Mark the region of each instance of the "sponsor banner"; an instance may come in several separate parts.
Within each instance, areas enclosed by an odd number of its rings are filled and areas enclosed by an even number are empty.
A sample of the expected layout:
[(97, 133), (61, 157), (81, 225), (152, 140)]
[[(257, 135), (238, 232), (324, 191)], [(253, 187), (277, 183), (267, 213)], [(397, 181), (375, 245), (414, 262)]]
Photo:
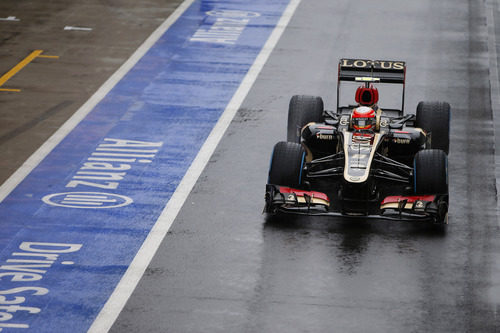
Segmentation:
[(250, 1), (223, 0), (215, 2), (195, 1), (134, 67), (87, 116), (0, 204), (0, 227), (0, 331), (39, 332), (86, 332), (127, 268), (199, 150), (265, 43), (288, 4), (289, 0), (258, 0)]

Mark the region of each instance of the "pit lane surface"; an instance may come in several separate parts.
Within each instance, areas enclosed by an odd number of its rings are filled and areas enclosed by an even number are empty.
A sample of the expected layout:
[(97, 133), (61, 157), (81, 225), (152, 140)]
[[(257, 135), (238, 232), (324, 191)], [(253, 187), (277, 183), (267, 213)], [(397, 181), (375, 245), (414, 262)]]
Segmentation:
[[(25, 2), (6, 0), (0, 2), (0, 72), (2, 76), (10, 71), (35, 50), (42, 50), (44, 55), (54, 56), (59, 58), (36, 58), (18, 71), (7, 81), (0, 85), (1, 114), (0, 131), (0, 148), (3, 156), (0, 162), (0, 183), (2, 183), (72, 115), (120, 66), (141, 44), (177, 7), (181, 1), (166, 1), (150, 0), (140, 2), (124, 0), (75, 2), (67, 1), (46, 2), (42, 1)], [(15, 91), (1, 91), (8, 88)]]
[[(482, 1), (357, 1), (311, 1), (303, 0), (289, 26), (188, 199), (112, 331), (201, 332), (490, 332), (500, 329), (498, 311), (500, 302), (498, 253), (499, 249), (494, 162), (494, 143), (490, 97), (487, 10)], [(288, 219), (273, 221), (260, 214), (270, 152), (274, 143), (285, 138), (287, 102), (292, 94), (322, 95), (328, 108), (334, 108), (337, 61), (342, 57), (407, 60), (407, 109), (414, 110), (419, 100), (445, 100), (452, 104), (452, 131), (449, 164), (451, 201), (450, 224), (445, 234), (423, 225), (406, 223), (317, 219)]]
[[(102, 307), (117, 284), (118, 298), (128, 297), (127, 290), (136, 285), (130, 280), (141, 276), (155, 248), (155, 242), (162, 239), (171, 222), (172, 209), (182, 192), (189, 192), (193, 180), (181, 180), (215, 123), (215, 129), (229, 123), (227, 114), (235, 111), (246, 92), (238, 87), (249, 87), (293, 11), (286, 0), (277, 1), (270, 5), (263, 1), (255, 1), (241, 9), (229, 1), (215, 5), (193, 0), (182, 3), (120, 68), (0, 189), (2, 224), (2, 261), (0, 277), (12, 276), (4, 280), (2, 294), (14, 294), (32, 291), (31, 297), (17, 297), (2, 301), (11, 304), (30, 303), (31, 307), (12, 305), (2, 309), (17, 314), (2, 313), (1, 328), (16, 328), (34, 331), (82, 331), (88, 328), (102, 308), (101, 314), (92, 326), (91, 331), (100, 332), (107, 330), (109, 306)], [(4, 76), (1, 80), (38, 57), (56, 59), (37, 49)], [(184, 179), (194, 179), (193, 170), (201, 170), (199, 154)], [(116, 312), (117, 297), (111, 297), (108, 302)], [(204, 147), (214, 138), (217, 134), (208, 137)], [(1, 91), (21, 92), (19, 88)], [(175, 191), (181, 181), (180, 190)]]
[[(403, 9), (397, 0), (374, 4), (367, 1), (357, 4), (345, 0), (335, 3), (303, 0), (291, 24), (230, 128), (144, 277), (112, 331), (334, 331), (492, 331), (499, 326), (496, 314), (500, 294), (495, 283), (498, 279), (498, 243), (494, 169), (483, 167), (493, 165), (493, 134), (489, 96), (486, 12), (482, 2), (423, 2), (408, 4)], [(292, 221), (268, 221), (260, 214), (270, 151), (275, 142), (284, 138), (287, 102), (292, 93), (322, 94), (329, 108), (333, 108), (337, 59), (345, 56), (373, 58), (405, 59), (408, 63), (408, 107), (413, 109), (419, 100), (448, 100), (453, 108), (450, 172), (452, 200), (450, 227), (445, 235), (415, 224), (380, 222), (353, 223), (347, 220), (299, 219)], [(370, 13), (368, 28), (359, 19), (361, 11)]]

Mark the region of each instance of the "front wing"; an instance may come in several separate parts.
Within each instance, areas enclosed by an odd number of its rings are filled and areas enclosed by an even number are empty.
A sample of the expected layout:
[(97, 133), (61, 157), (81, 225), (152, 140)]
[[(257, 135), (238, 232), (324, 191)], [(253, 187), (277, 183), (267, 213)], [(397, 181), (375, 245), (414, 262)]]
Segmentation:
[(271, 213), (288, 213), (300, 215), (323, 216), (345, 216), (352, 217), (397, 220), (425, 220), (440, 223), (447, 223), (448, 198), (447, 195), (430, 195), (408, 196), (398, 195), (392, 196), (388, 196), (381, 201), (379, 213), (374, 215), (341, 213), (332, 209), (330, 199), (325, 193), (314, 191), (305, 191), (277, 185), (268, 184), (266, 186), (265, 205), (264, 212)]

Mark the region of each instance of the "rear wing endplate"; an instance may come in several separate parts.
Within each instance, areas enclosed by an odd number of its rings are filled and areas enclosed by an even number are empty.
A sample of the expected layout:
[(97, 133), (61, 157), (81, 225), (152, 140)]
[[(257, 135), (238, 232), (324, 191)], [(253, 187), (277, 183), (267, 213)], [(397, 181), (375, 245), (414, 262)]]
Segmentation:
[(395, 83), (404, 84), (405, 82), (406, 65), (404, 61), (372, 60), (357, 59), (340, 59), (339, 63), (338, 80), (341, 81), (369, 81), (385, 83)]

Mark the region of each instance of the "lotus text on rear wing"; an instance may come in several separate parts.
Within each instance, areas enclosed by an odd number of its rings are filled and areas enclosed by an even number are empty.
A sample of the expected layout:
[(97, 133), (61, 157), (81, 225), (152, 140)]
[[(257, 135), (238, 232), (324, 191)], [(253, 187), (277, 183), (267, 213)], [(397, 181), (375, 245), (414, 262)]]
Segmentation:
[(384, 69), (391, 70), (389, 69), (399, 70), (403, 70), (405, 66), (405, 63), (401, 61), (390, 61), (374, 60), (352, 59), (341, 59), (341, 66), (344, 68), (370, 68), (373, 66), (374, 69)]

